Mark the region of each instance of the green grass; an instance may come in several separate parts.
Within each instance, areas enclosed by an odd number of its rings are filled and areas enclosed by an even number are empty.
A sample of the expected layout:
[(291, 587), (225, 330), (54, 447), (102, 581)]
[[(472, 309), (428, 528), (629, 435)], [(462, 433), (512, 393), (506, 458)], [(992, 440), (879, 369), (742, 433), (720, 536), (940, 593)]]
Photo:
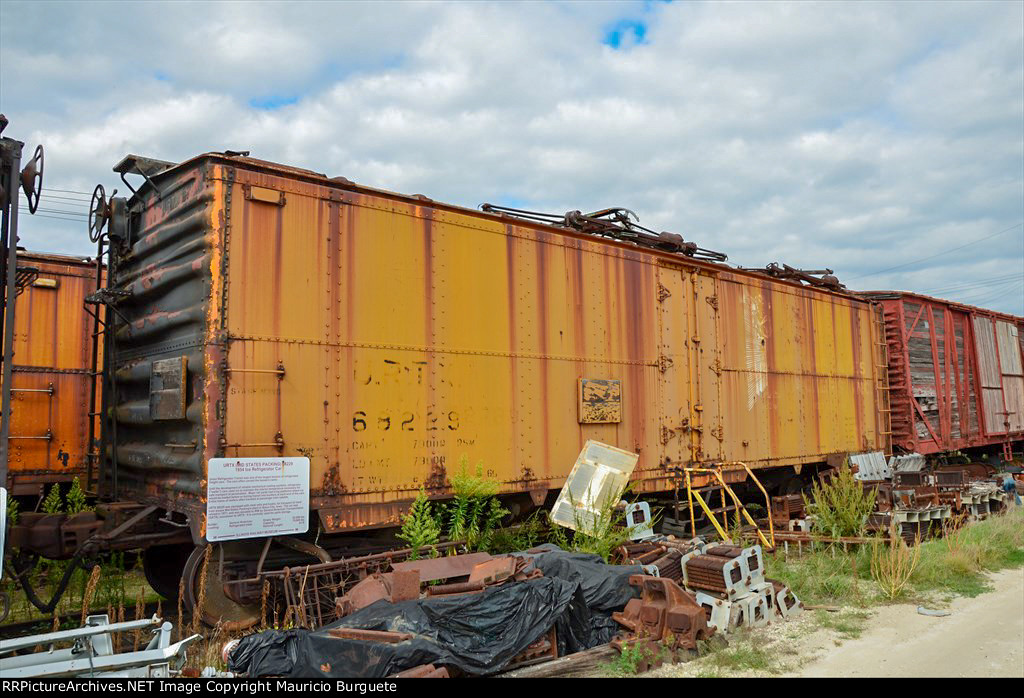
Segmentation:
[[(154, 602), (162, 598), (147, 583), (141, 569), (123, 570), (108, 562), (102, 566), (101, 582), (93, 598), (91, 613), (106, 613), (109, 606), (116, 612), (124, 607), (127, 619), (134, 619), (134, 611), (138, 595), (141, 590), (144, 604)], [(52, 622), (52, 615), (39, 612), (28, 600), (19, 584), (5, 574), (0, 589), (8, 593), (11, 601), (11, 610), (4, 624), (32, 621), (48, 624)], [(81, 610), (84, 582), (89, 573), (83, 570), (81, 575), (77, 574), (59, 603), (55, 614), (60, 616), (72, 613), (74, 617), (65, 623), (70, 629), (79, 627), (78, 616)], [(36, 592), (43, 601), (49, 601), (56, 586), (56, 579), (44, 569), (33, 574), (33, 582)], [(169, 614), (174, 602), (164, 600), (165, 617)], [(82, 576), (83, 582), (79, 583), (78, 576)]]
[[(910, 580), (910, 586), (904, 597), (911, 600), (934, 600), (935, 596), (975, 596), (990, 589), (985, 573), (1011, 567), (1024, 567), (1024, 508), (1016, 508), (982, 521), (968, 524), (948, 538), (933, 539), (921, 544), (920, 561)], [(870, 546), (852, 546), (848, 552), (837, 546), (818, 546), (810, 553), (786, 559), (781, 553), (767, 557), (767, 575), (785, 582), (805, 604), (868, 607), (882, 602), (878, 588), (870, 574)]]
[(831, 612), (819, 609), (815, 613), (815, 619), (819, 626), (830, 629), (836, 632), (844, 639), (854, 639), (859, 637), (864, 630), (871, 613), (858, 610), (845, 610), (838, 612)]
[(778, 653), (771, 649), (766, 649), (763, 645), (754, 643), (744, 632), (734, 636), (729, 647), (719, 650), (708, 655), (707, 661), (708, 667), (712, 671), (718, 670), (732, 673), (748, 671), (754, 671), (772, 674), (781, 674), (789, 668), (781, 662)]

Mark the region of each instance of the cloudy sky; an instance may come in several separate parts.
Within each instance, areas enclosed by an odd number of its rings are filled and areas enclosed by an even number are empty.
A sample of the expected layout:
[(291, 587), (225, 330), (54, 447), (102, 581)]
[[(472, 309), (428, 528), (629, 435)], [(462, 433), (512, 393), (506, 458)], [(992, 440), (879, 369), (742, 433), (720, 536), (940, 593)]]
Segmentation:
[(234, 149), (375, 186), (471, 206), (487, 201), (552, 211), (622, 206), (635, 210), (647, 227), (675, 231), (748, 267), (776, 261), (809, 268), (829, 266), (853, 289), (906, 288), (1024, 315), (1024, 2), (697, 3), (691, 2), (458, 3), (66, 3), (0, 2), (0, 108), (11, 121), (6, 135), (46, 146), (46, 188), (39, 216), (21, 218), (22, 241), (31, 249), (88, 253), (83, 200), (96, 183), (119, 185), (110, 168), (128, 152), (177, 161), (205, 151)]

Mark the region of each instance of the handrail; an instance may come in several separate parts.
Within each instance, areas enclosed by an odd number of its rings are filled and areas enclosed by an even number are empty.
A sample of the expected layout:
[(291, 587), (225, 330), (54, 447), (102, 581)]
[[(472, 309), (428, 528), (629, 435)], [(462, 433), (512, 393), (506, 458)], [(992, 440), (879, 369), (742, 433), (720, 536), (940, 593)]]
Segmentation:
[(738, 462), (747, 472), (764, 495), (766, 503), (766, 509), (769, 526), (769, 533), (771, 537), (772, 549), (775, 545), (775, 536), (772, 512), (770, 498), (766, 490), (760, 482), (750, 467), (746, 464), (742, 462)]
[(761, 530), (742, 504), (731, 488), (725, 482), (720, 473), (716, 472), (715, 475), (722, 484), (723, 490), (731, 496), (737, 507), (737, 508), (754, 528), (766, 549), (771, 549), (773, 546), (768, 541)]
[[(741, 512), (749, 524), (754, 527), (757, 535), (767, 549), (775, 549), (775, 535), (772, 517), (770, 498), (766, 490), (748, 465), (742, 462), (736, 461), (722, 464), (713, 468), (696, 467), (683, 469), (686, 479), (691, 528), (692, 535), (696, 537), (696, 531), (693, 502), (695, 498), (723, 540), (731, 539), (726, 531), (728, 527), (728, 518), (725, 511), (727, 507), (725, 499), (725, 492), (729, 494), (736, 506), (737, 511)], [(752, 479), (765, 497), (769, 528), (770, 542), (729, 485), (725, 480), (722, 471), (722, 465), (741, 466)], [(692, 486), (691, 473), (710, 475), (721, 484), (723, 504), (723, 518), (726, 528), (724, 529), (701, 495)]]
[[(722, 528), (708, 506), (698, 492), (690, 490), (691, 495), (696, 498), (698, 502), (709, 518), (718, 533), (725, 541), (729, 540), (729, 537)], [(691, 507), (691, 518), (692, 516), (692, 505)]]

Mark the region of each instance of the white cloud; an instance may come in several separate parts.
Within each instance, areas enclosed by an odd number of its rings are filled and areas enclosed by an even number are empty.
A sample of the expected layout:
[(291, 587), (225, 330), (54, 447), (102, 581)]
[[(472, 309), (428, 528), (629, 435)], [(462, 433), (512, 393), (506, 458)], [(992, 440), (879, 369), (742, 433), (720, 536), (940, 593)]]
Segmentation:
[[(129, 151), (177, 161), (207, 150), (250, 149), (256, 155), (378, 186), (473, 206), (483, 201), (511, 201), (556, 212), (624, 205), (638, 212), (648, 227), (673, 230), (750, 267), (779, 259), (795, 266), (832, 267), (855, 287), (948, 290), (948, 295), (1024, 315), (1024, 227), (883, 275), (871, 273), (932, 255), (1024, 222), (1024, 3), (541, 3), (65, 4), (0, 3), (0, 98), (12, 133), (46, 145), (48, 186), (86, 192), (97, 181), (115, 185), (109, 168)], [(90, 252), (82, 228), (47, 219), (22, 219), (23, 238), (32, 248)], [(602, 43), (605, 32), (623, 18), (646, 25), (642, 42), (628, 36), (617, 49)], [(283, 105), (273, 110), (250, 105), (265, 102)]]

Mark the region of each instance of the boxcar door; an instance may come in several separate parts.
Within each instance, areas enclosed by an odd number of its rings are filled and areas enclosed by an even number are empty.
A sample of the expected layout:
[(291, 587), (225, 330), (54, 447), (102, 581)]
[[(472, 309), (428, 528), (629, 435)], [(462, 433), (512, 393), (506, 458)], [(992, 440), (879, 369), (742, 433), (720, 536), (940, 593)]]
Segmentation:
[(714, 462), (723, 460), (723, 430), (721, 404), (721, 384), (722, 364), (719, 313), (718, 276), (702, 270), (692, 269), (686, 275), (686, 297), (688, 305), (688, 315), (691, 320), (691, 335), (688, 347), (688, 369), (691, 388), (690, 410), (691, 438), (694, 462)]
[(662, 262), (659, 271), (659, 328), (661, 339), (659, 366), (660, 373), (662, 422), (661, 436), (664, 458), (670, 462), (692, 464), (722, 459), (721, 374), (717, 277), (704, 271)]
[(658, 351), (658, 416), (660, 424), (661, 463), (666, 467), (687, 464), (693, 461), (694, 443), (691, 438), (690, 424), (692, 416), (689, 377), (689, 347), (692, 325), (688, 310), (685, 267), (661, 260), (659, 264), (657, 289), (659, 346)]

